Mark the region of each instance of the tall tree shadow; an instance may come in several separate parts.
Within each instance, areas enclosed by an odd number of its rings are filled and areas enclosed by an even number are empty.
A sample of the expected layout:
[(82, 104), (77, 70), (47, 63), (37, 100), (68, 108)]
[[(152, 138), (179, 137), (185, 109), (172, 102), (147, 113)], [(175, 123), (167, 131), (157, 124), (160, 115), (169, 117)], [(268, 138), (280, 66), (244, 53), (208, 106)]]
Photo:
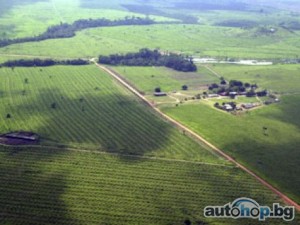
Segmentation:
[(62, 199), (62, 195), (64, 194), (66, 187), (66, 183), (65, 179), (69, 174), (63, 170), (52, 172), (44, 170), (43, 166), (45, 161), (53, 159), (54, 156), (60, 153), (56, 152), (47, 152), (47, 154), (39, 154), (34, 150), (23, 148), (17, 152), (15, 148), (10, 148), (0, 147), (1, 160), (0, 167), (0, 209), (0, 224), (21, 224), (25, 225), (40, 224), (80, 224), (74, 219), (70, 217), (67, 206)]
[[(158, 117), (151, 109), (144, 105), (134, 97), (120, 94), (107, 95), (102, 94), (96, 95), (88, 94), (72, 99), (65, 95), (58, 89), (42, 89), (34, 102), (27, 104), (22, 104), (15, 107), (18, 112), (22, 111), (26, 112), (31, 111), (31, 113), (24, 113), (23, 117), (26, 121), (37, 116), (44, 122), (39, 127), (35, 127), (32, 131), (38, 133), (44, 138), (54, 140), (65, 145), (81, 148), (86, 148), (124, 155), (143, 155), (150, 152), (162, 150), (165, 146), (170, 144), (170, 133), (173, 127)], [(133, 157), (124, 157), (125, 160), (132, 159), (138, 159)], [(19, 130), (25, 130), (21, 126)], [(28, 124), (24, 123), (25, 128)]]

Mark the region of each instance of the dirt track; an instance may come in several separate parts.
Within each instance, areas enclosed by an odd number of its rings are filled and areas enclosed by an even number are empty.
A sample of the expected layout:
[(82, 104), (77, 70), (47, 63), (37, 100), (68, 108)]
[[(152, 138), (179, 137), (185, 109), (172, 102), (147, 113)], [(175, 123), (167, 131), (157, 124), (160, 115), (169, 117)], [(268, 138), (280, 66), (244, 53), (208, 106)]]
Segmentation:
[(129, 90), (141, 99), (149, 106), (155, 110), (159, 115), (167, 120), (174, 125), (188, 133), (195, 138), (199, 140), (204, 143), (220, 155), (237, 166), (244, 171), (253, 177), (274, 193), (280, 197), (287, 205), (294, 206), (297, 211), (300, 211), (300, 205), (299, 205), (283, 193), (274, 187), (266, 181), (244, 166), (238, 162), (229, 155), (224, 152), (215, 146), (193, 131), (172, 118), (165, 114), (157, 108), (148, 100), (123, 79), (116, 72), (111, 69), (107, 68), (104, 66), (100, 65), (95, 62), (96, 66), (105, 71)]

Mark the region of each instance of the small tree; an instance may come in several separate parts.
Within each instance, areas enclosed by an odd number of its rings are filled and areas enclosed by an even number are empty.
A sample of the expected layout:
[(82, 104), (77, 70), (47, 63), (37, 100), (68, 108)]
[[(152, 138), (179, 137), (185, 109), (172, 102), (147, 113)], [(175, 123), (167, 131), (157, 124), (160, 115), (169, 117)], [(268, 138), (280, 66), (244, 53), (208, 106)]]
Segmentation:
[(182, 90), (186, 91), (187, 89), (188, 91), (188, 86), (187, 85), (183, 85), (182, 88)]
[(158, 93), (162, 92), (161, 91), (161, 88), (160, 87), (156, 87), (154, 91)]
[(220, 84), (222, 85), (226, 85), (227, 84), (225, 80), (221, 80)]
[(53, 109), (56, 109), (57, 107), (57, 105), (54, 101), (51, 105), (52, 110)]
[(25, 84), (28, 84), (28, 78), (25, 78), (24, 81)]
[(184, 221), (184, 225), (191, 225), (192, 224), (190, 220), (188, 219)]
[(251, 87), (250, 83), (245, 83), (244, 86), (246, 88), (250, 88)]
[(264, 135), (267, 135), (268, 128), (267, 127), (263, 127), (263, 131)]
[(6, 116), (7, 119), (10, 119), (11, 118), (11, 114), (9, 112)]

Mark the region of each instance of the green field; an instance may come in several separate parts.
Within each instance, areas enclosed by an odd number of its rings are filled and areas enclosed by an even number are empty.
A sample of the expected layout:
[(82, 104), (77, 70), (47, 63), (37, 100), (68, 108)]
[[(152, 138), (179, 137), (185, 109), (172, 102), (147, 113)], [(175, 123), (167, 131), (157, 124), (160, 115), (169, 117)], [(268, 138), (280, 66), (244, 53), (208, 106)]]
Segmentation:
[(289, 33), (288, 31), (281, 29), (275, 34), (270, 36), (259, 35), (255, 36), (255, 30), (245, 30), (238, 28), (219, 27), (202, 25), (153, 25), (149, 26), (132, 26), (112, 27), (98, 28), (85, 30), (77, 33), (75, 37), (67, 39), (58, 39), (32, 43), (16, 44), (2, 48), (0, 48), (0, 54), (20, 54), (37, 55), (55, 57), (96, 57), (100, 54), (105, 55), (116, 53), (134, 52), (145, 47), (180, 52), (193, 55), (202, 56), (245, 58), (268, 59), (297, 58), (300, 46), (298, 40), (298, 33)]
[[(99, 18), (116, 19), (124, 18), (126, 16), (144, 16), (140, 14), (129, 12), (120, 7), (120, 1), (110, 1), (104, 4), (102, 3), (102, 8), (84, 7), (86, 1), (74, 0), (66, 0), (62, 1), (58, 0), (45, 1), (41, 0), (28, 0), (24, 1), (16, 0), (8, 2), (1, 0), (0, 2), (3, 7), (0, 11), (0, 29), (1, 27), (0, 38), (16, 38), (37, 35), (45, 31), (49, 26), (58, 24), (61, 22), (71, 23), (79, 19), (86, 19), (91, 18), (95, 19)], [(149, 16), (158, 21), (171, 21), (174, 19), (158, 16)], [(125, 4), (127, 1), (121, 1)], [(92, 2), (86, 2), (90, 4)]]
[[(299, 110), (298, 103), (300, 99), (300, 95), (283, 95), (281, 101), (281, 103), (261, 108), (247, 113), (240, 116), (236, 116), (217, 110), (212, 106), (215, 101), (223, 102), (227, 100), (210, 100), (210, 102), (204, 100), (187, 102), (175, 107), (175, 102), (168, 97), (160, 98), (151, 97), (150, 99), (158, 102), (163, 111), (177, 120), (182, 122), (189, 127), (220, 148), (223, 149), (281, 189), (286, 191), (290, 196), (299, 201), (300, 180), (298, 175), (300, 171), (299, 150), (299, 139), (300, 141), (299, 126), (300, 123), (297, 114)], [(275, 92), (287, 92), (299, 90), (298, 85), (299, 71), (297, 65), (278, 65), (265, 67), (251, 66), (216, 65), (211, 67), (225, 77), (226, 80), (237, 79), (246, 82), (256, 83), (262, 88), (271, 88)], [(158, 81), (160, 83), (153, 83), (154, 78), (148, 75), (155, 69), (147, 68), (140, 68), (132, 70), (120, 67), (121, 68), (115, 68), (140, 90), (146, 92), (146, 94), (158, 85), (167, 91), (171, 91), (175, 88), (174, 83), (180, 87), (172, 73), (166, 73), (168, 70), (161, 68), (155, 68), (164, 74)], [(258, 102), (252, 98), (241, 98), (236, 102)], [(193, 81), (194, 85), (201, 85), (203, 81), (201, 75), (198, 80)], [(268, 127), (268, 137), (263, 134), (263, 126)], [(217, 77), (207, 72), (205, 76), (215, 78)], [(185, 81), (189, 81), (189, 76), (188, 72), (185, 76)], [(205, 73), (204, 67), (200, 67), (200, 73)], [(281, 160), (283, 156), (287, 160)], [(259, 73), (259, 77), (255, 76)]]
[(198, 90), (202, 87), (212, 83), (218, 82), (220, 80), (217, 77), (204, 67), (199, 68), (197, 72), (191, 72), (187, 73), (183, 72), (179, 72), (168, 68), (162, 67), (149, 67), (145, 68), (141, 67), (126, 67), (120, 66), (112, 68), (123, 76), (130, 82), (143, 92), (148, 95), (152, 95), (156, 87), (160, 87), (163, 91), (167, 92), (171, 92), (175, 90), (180, 91), (183, 85), (188, 85), (189, 89), (194, 90)]
[(298, 224), (299, 220), (288, 223), (284, 223), (279, 220), (270, 220), (266, 223), (253, 220), (238, 220), (226, 219), (210, 220), (203, 218), (203, 208), (208, 205), (224, 204), (238, 197), (243, 196), (254, 198), (260, 203), (269, 205), (273, 202), (279, 202), (277, 198), (262, 186), (240, 170), (234, 167), (215, 166), (190, 163), (159, 160), (139, 160), (129, 157), (121, 159), (110, 155), (76, 151), (58, 150), (47, 150), (46, 148), (26, 149), (16, 149), (0, 148), (0, 166), (1, 170), (0, 187), (2, 195), (0, 195), (1, 217), (1, 224), (111, 224), (151, 224), (156, 225), (175, 224), (182, 225), (187, 218), (195, 224), (200, 224), (205, 221), (209, 224), (223, 225), (244, 224)]
[[(0, 146), (0, 224), (11, 225), (70, 224), (133, 225), (187, 225), (186, 220), (190, 220), (193, 225), (209, 225), (300, 224), (299, 212), (294, 221), (287, 223), (280, 219), (269, 219), (265, 222), (249, 219), (208, 219), (203, 217), (203, 208), (209, 205), (223, 205), (241, 197), (252, 198), (262, 205), (272, 206), (276, 201), (284, 205), (280, 198), (249, 175), (220, 156), (203, 143), (192, 138), (184, 131), (169, 123), (140, 99), (106, 73), (94, 65), (82, 66), (62, 66), (25, 68), (21, 67), (10, 68), (0, 67), (0, 134), (15, 131), (33, 131), (41, 136), (40, 144), (33, 146)], [(135, 52), (142, 48), (158, 49), (198, 57), (210, 57), (220, 59), (249, 59), (279, 62), (289, 59), (300, 59), (300, 6), (297, 0), (260, 0), (233, 0), (206, 1), (202, 0), (168, 0), (164, 1), (116, 0), (105, 1), (93, 0), (0, 0), (0, 39), (10, 39), (35, 36), (44, 32), (49, 26), (73, 22), (80, 19), (103, 18), (114, 20), (133, 16), (146, 17), (165, 23), (146, 26), (128, 26), (93, 28), (80, 31), (72, 38), (56, 39), (12, 45), (0, 48), (0, 63), (13, 59), (32, 58), (47, 58), (60, 59), (77, 58), (96, 59), (100, 55)], [(245, 66), (217, 64), (198, 65), (198, 72), (185, 73), (162, 67), (139, 67), (117, 66), (111, 67), (163, 112), (188, 127), (247, 167), (295, 201), (300, 204), (300, 160), (299, 156), (300, 136), (300, 85), (300, 65)], [(279, 98), (281, 102), (234, 115), (215, 108), (214, 103), (228, 102), (222, 99), (191, 99), (197, 94), (202, 94), (211, 83), (219, 83), (221, 75), (227, 80), (234, 79), (257, 84), (260, 90), (267, 89)], [(160, 87), (169, 96), (157, 98), (152, 95), (155, 87)], [(266, 100), (266, 97), (261, 99), (241, 97), (233, 101), (239, 103)], [(183, 85), (188, 85), (188, 91), (181, 90)], [(237, 9), (241, 1), (247, 4)]]
[(260, 66), (248, 66), (226, 65), (217, 64), (210, 67), (217, 72), (223, 76), (228, 80), (235, 79), (245, 81), (243, 82), (257, 83), (260, 87), (268, 89), (268, 90), (282, 94), (296, 93), (300, 93), (300, 75), (300, 65), (296, 64), (292, 65), (284, 65)]
[[(129, 92), (96, 67), (92, 66), (72, 67), (60, 66), (44, 68), (29, 68), (1, 69), (1, 113), (1, 132), (16, 130), (29, 130), (41, 134), (43, 138), (42, 143), (46, 147), (28, 148), (7, 148), (1, 147), (0, 156), (1, 177), (0, 188), (3, 193), (9, 193), (2, 196), (0, 202), (3, 206), (5, 216), (2, 221), (7, 224), (16, 223), (26, 224), (51, 223), (67, 224), (71, 222), (75, 224), (118, 224), (121, 218), (124, 224), (181, 224), (186, 219), (193, 221), (208, 221), (202, 217), (202, 209), (208, 204), (223, 204), (241, 196), (251, 197), (262, 203), (269, 204), (279, 199), (243, 172), (212, 154), (207, 147), (198, 144), (160, 119)], [(213, 221), (213, 224), (241, 224), (241, 221)], [(5, 113), (11, 113), (12, 119), (5, 119)], [(58, 104), (54, 110), (50, 106), (54, 102)], [(279, 220), (274, 220), (274, 224), (281, 224)], [(29, 83), (24, 83), (27, 77)], [(67, 146), (75, 148), (68, 150)], [(218, 165), (210, 165), (206, 163), (213, 163)], [(147, 157), (161, 157), (151, 159)], [(190, 160), (185, 162), (180, 160)]]
[[(55, 143), (81, 148), (97, 149), (101, 151), (105, 151), (126, 154), (133, 154), (197, 160), (209, 162), (223, 162), (202, 147), (160, 119), (150, 110), (144, 107), (143, 103), (129, 92), (114, 81), (106, 74), (102, 72), (94, 66), (72, 67), (59, 66), (44, 68), (17, 68), (13, 69), (2, 68), (0, 77), (1, 105), (0, 113), (1, 117), (1, 133), (17, 130), (27, 130), (35, 132), (45, 138), (45, 142), (51, 141)], [(12, 115), (12, 119), (5, 119), (8, 113)], [(56, 103), (56, 109), (51, 108), (52, 103)], [(29, 83), (24, 83), (27, 78)]]

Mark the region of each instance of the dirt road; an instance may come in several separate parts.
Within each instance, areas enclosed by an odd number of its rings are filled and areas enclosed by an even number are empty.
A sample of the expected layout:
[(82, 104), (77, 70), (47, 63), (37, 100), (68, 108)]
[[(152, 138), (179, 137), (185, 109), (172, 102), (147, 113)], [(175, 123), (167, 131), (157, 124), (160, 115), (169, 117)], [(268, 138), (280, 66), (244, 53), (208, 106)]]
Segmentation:
[(297, 211), (300, 211), (300, 207), (298, 204), (283, 193), (274, 187), (266, 181), (244, 166), (238, 162), (229, 155), (224, 152), (218, 148), (190, 129), (172, 118), (169, 116), (165, 114), (153, 105), (152, 105), (150, 101), (148, 100), (136, 90), (120, 77), (120, 75), (111, 69), (108, 68), (99, 64), (95, 63), (97, 67), (101, 69), (106, 72), (119, 82), (129, 90), (141, 99), (149, 106), (154, 110), (163, 118), (167, 120), (174, 125), (188, 133), (195, 138), (199, 140), (204, 143), (216, 152), (227, 160), (231, 162), (244, 171), (253, 177), (274, 193), (280, 197), (287, 205), (294, 206)]

